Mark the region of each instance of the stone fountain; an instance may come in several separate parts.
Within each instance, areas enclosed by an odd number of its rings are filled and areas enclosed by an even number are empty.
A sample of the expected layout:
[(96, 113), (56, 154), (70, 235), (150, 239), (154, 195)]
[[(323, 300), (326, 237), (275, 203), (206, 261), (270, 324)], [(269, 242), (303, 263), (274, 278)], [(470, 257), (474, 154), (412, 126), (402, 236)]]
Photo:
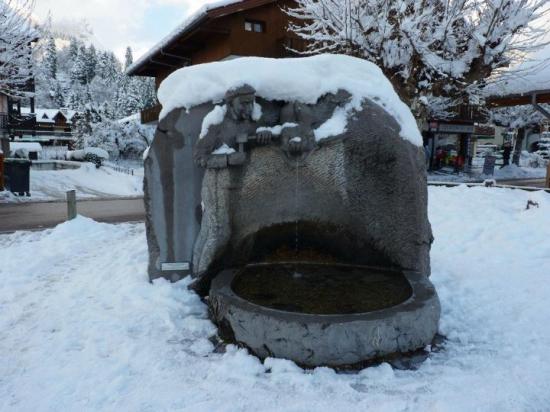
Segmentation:
[[(429, 279), (432, 235), (427, 215), (426, 175), (423, 149), (400, 136), (401, 124), (375, 99), (362, 98), (359, 106), (349, 110), (353, 95), (344, 88), (323, 94), (314, 102), (266, 99), (258, 94), (254, 87), (246, 84), (226, 90), (223, 101), (202, 103), (193, 107), (173, 109), (162, 118), (145, 163), (145, 196), (150, 278), (164, 277), (174, 282), (190, 274), (193, 279), (192, 288), (207, 299), (221, 339), (244, 346), (259, 357), (284, 357), (309, 368), (321, 365), (340, 367), (414, 351), (431, 343), (437, 331), (440, 309), (437, 294)], [(321, 134), (340, 114), (345, 113), (346, 127)]]

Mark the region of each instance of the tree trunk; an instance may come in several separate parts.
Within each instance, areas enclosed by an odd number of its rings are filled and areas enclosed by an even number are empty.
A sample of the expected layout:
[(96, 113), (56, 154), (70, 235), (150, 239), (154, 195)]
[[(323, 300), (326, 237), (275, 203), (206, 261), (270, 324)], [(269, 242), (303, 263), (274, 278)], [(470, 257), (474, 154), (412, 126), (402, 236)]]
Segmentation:
[(525, 129), (526, 128), (523, 127), (519, 128), (517, 133), (514, 151), (512, 161), (512, 163), (518, 166), (519, 168), (519, 162), (522, 149), (521, 150), (523, 142), (523, 141), (525, 137)]

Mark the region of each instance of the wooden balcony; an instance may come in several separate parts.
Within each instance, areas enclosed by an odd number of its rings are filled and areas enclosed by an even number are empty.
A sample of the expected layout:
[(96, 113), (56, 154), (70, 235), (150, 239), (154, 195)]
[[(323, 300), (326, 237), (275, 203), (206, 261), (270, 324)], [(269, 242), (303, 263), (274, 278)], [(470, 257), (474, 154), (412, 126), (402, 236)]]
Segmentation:
[(161, 104), (142, 110), (140, 114), (142, 124), (145, 124), (158, 122), (160, 113), (162, 108)]
[(5, 130), (8, 128), (8, 123), (9, 117), (7, 113), (0, 113), (0, 131)]

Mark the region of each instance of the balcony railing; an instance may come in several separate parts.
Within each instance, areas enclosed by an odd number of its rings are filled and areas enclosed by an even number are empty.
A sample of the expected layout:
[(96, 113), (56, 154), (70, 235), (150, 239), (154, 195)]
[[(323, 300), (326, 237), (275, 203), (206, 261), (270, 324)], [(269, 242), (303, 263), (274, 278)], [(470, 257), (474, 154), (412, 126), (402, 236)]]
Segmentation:
[(8, 127), (8, 123), (9, 117), (7, 113), (0, 113), (0, 130), (6, 130)]
[(33, 113), (29, 114), (9, 114), (8, 128), (16, 130), (31, 129), (36, 129), (36, 114)]
[(142, 110), (140, 116), (141, 114), (141, 122), (142, 124), (153, 123), (158, 121), (159, 117), (162, 107), (161, 105), (157, 105), (152, 107)]

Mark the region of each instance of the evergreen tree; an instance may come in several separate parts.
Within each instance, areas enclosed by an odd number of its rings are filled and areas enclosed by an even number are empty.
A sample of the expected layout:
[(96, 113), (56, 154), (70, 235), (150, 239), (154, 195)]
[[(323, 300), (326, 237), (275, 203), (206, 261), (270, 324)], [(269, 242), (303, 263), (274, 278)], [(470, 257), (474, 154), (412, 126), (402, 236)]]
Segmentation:
[[(55, 48), (56, 37), (49, 31), (44, 34), (44, 54), (38, 54), (34, 57), (39, 59), (37, 66), (45, 68), (36, 74), (36, 87), (41, 107), (52, 108), (66, 107), (78, 111), (89, 110), (92, 124), (118, 119), (138, 112), (142, 109), (156, 104), (156, 93), (153, 79), (147, 78), (129, 77), (123, 71), (123, 67), (127, 67), (133, 63), (132, 49), (127, 48), (123, 65), (112, 52), (108, 51), (97, 50), (93, 45), (88, 46), (77, 36), (60, 36), (71, 41), (67, 47)], [(51, 77), (55, 71), (55, 78)]]
[(56, 80), (53, 85), (52, 92), (51, 91), (52, 96), (52, 100), (54, 103), (56, 107), (60, 108), (65, 107), (65, 95), (60, 83)]
[(142, 85), (141, 91), (142, 101), (142, 109), (154, 106), (159, 103), (158, 102), (156, 95), (155, 80), (151, 78), (146, 77), (141, 79)]
[(115, 119), (114, 111), (109, 102), (105, 101), (102, 105), (100, 109), (100, 116), (104, 119), (108, 120), (112, 120)]
[(86, 73), (87, 83), (90, 83), (96, 75), (97, 63), (97, 56), (95, 47), (92, 45), (87, 49), (85, 57)]
[(51, 36), (50, 36), (47, 43), (45, 52), (44, 63), (47, 75), (52, 79), (57, 79), (57, 51), (55, 43), (55, 39)]
[(536, 153), (540, 155), (542, 158), (547, 160), (550, 159), (550, 131), (545, 131), (541, 133), (541, 135), (540, 139), (538, 143), (538, 149)]
[(99, 77), (103, 79), (107, 78), (107, 74), (109, 71), (109, 63), (110, 65), (109, 57), (108, 53), (100, 51), (97, 55), (97, 62), (96, 73)]
[(125, 57), (124, 71), (126, 71), (133, 63), (133, 55), (131, 47), (128, 46), (126, 50)]
[(89, 110), (84, 110), (73, 117), (74, 130), (75, 140), (75, 145), (76, 149), (84, 149), (87, 145), (87, 141), (89, 136), (93, 130), (91, 124), (91, 114)]
[(79, 50), (79, 43), (80, 43), (77, 38), (71, 36), (70, 41), (68, 55), (69, 61), (73, 61), (77, 58)]
[(87, 74), (87, 53), (86, 49), (83, 44), (78, 50), (77, 54), (73, 61), (73, 63), (70, 74), (71, 79), (74, 83), (78, 83), (83, 85), (86, 84), (88, 79)]

